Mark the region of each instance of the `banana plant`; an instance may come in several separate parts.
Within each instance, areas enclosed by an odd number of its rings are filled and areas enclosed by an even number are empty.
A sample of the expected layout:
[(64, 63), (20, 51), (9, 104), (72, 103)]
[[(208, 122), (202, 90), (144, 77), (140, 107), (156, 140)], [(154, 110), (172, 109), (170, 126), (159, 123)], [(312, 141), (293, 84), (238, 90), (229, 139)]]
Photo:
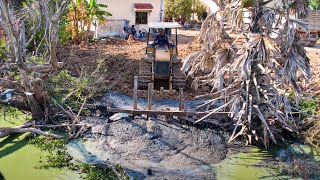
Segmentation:
[(312, 10), (320, 10), (320, 0), (311, 0), (310, 2), (309, 0), (309, 5)]
[(101, 9), (102, 8), (108, 8), (108, 6), (104, 4), (99, 4), (98, 5), (97, 0), (90, 0), (89, 3), (88, 10), (91, 17), (92, 15), (92, 18), (97, 17), (100, 21), (104, 21), (106, 16), (112, 16), (112, 14), (106, 11)]
[[(99, 22), (101, 24), (105, 23), (105, 21), (107, 16), (111, 16), (112, 14), (102, 9), (103, 8), (107, 8), (108, 6), (104, 4), (99, 4), (98, 5), (97, 0), (76, 0), (75, 2), (71, 2), (71, 6), (68, 17), (68, 21), (74, 23), (70, 23), (70, 28), (68, 29), (72, 30), (73, 37), (73, 41), (76, 43), (80, 43), (82, 40), (87, 41), (90, 31), (92, 23), (96, 18)], [(80, 25), (78, 22), (79, 18), (81, 21)]]
[[(83, 1), (85, 1), (86, 5), (86, 9), (88, 13), (89, 19), (89, 20), (86, 25), (87, 29), (86, 36), (85, 35), (85, 40), (87, 41), (90, 31), (92, 23), (96, 17), (99, 21), (99, 23), (103, 24), (105, 21), (107, 16), (111, 16), (112, 14), (104, 10), (101, 9), (103, 8), (107, 8), (108, 6), (104, 4), (99, 4), (98, 5), (97, 0), (89, 0), (89, 2), (85, 0), (82, 0)], [(81, 1), (81, 0), (77, 0), (77, 1)]]

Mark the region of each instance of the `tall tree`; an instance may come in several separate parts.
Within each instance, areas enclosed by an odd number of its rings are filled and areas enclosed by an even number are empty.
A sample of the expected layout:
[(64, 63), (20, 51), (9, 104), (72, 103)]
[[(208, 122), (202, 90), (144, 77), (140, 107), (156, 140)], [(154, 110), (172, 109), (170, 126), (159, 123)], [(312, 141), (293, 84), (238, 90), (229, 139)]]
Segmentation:
[(190, 20), (190, 19), (193, 13), (194, 14), (198, 15), (200, 18), (205, 11), (206, 10), (204, 5), (201, 0), (166, 0), (165, 3), (165, 17), (171, 19), (171, 20), (174, 18), (179, 19), (177, 18), (181, 17), (185, 20)]
[[(15, 8), (12, 6), (15, 2), (11, 0), (0, 0), (0, 11), (2, 19), (1, 25), (5, 30), (8, 39), (7, 43), (10, 47), (9, 52), (13, 56), (8, 58), (1, 65), (0, 71), (5, 71), (16, 72), (21, 78), (21, 82), (19, 82), (20, 78), (6, 77), (0, 79), (0, 86), (5, 89), (13, 89), (19, 93), (20, 99), (21, 101), (5, 101), (0, 103), (9, 104), (15, 106), (15, 105), (23, 109), (30, 109), (33, 119), (40, 120), (44, 117), (43, 108), (44, 93), (41, 84), (42, 79), (49, 76), (47, 75), (61, 67), (58, 65), (57, 58), (57, 46), (58, 32), (60, 19), (70, 0), (56, 0), (26, 1), (27, 5), (19, 7), (19, 9)], [(34, 38), (34, 32), (27, 41), (21, 38), (24, 34), (24, 23), (25, 19), (35, 14), (40, 15), (41, 19), (34, 19), (36, 24), (44, 22), (43, 26), (45, 27), (44, 40), (46, 38), (49, 55), (47, 59), (48, 64), (32, 64), (27, 62), (25, 54), (26, 52), (25, 46)], [(23, 99), (27, 99), (27, 104), (25, 108), (20, 106), (24, 104)], [(33, 30), (37, 31), (38, 27)]]

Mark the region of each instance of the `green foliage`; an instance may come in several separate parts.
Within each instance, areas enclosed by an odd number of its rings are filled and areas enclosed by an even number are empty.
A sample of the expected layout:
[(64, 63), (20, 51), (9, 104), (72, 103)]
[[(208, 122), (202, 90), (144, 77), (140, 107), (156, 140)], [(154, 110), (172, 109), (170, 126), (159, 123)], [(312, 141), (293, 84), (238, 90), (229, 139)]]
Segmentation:
[[(37, 168), (67, 168), (71, 170), (77, 170), (85, 174), (85, 179), (90, 180), (98, 180), (117, 179), (116, 175), (110, 168), (101, 166), (97, 166), (80, 162), (75, 160), (67, 153), (66, 148), (66, 140), (53, 140), (49, 138), (45, 137), (37, 137), (29, 140), (28, 143), (34, 145), (40, 149), (46, 151), (48, 151), (49, 155), (47, 155), (45, 159), (40, 161), (40, 166)], [(121, 166), (117, 166), (116, 171), (128, 179), (130, 178), (126, 174)]]
[(309, 3), (309, 7), (313, 10), (320, 10), (320, 0), (310, 0)]
[(59, 44), (62, 45), (68, 45), (70, 42), (72, 35), (70, 31), (67, 31), (68, 22), (67, 19), (66, 15), (62, 17), (59, 28)]
[(99, 4), (98, 5), (97, 0), (90, 0), (89, 3), (89, 5), (87, 7), (91, 21), (92, 21), (94, 17), (97, 17), (100, 21), (104, 21), (106, 16), (112, 16), (112, 14), (108, 12), (101, 9), (102, 8), (107, 8), (108, 6), (104, 4)]
[[(78, 0), (75, 2), (70, 2), (68, 14), (67, 12), (67, 18), (68, 24), (67, 29), (71, 34), (72, 39), (73, 43), (78, 44), (82, 42), (83, 41), (87, 41), (88, 38), (90, 33), (91, 25), (95, 18), (99, 19), (100, 25), (104, 23), (106, 17), (111, 15), (110, 13), (102, 9), (103, 8), (107, 8), (108, 6), (103, 4), (99, 4), (98, 5), (97, 0), (90, 0), (89, 2), (86, 0)], [(80, 21), (83, 23), (78, 23)]]
[(242, 0), (242, 6), (243, 8), (254, 7), (256, 2), (255, 0)]
[(40, 161), (41, 165), (39, 168), (49, 168), (51, 167), (56, 168), (71, 167), (72, 164), (69, 162), (73, 159), (72, 158), (69, 154), (66, 153), (65, 140), (52, 140), (48, 138), (44, 137), (37, 137), (29, 140), (28, 143), (31, 144), (44, 151), (48, 151), (49, 155), (46, 156), (46, 160), (44, 161)]
[(303, 99), (299, 104), (299, 109), (303, 110), (313, 115), (315, 115), (317, 109), (319, 104), (319, 100), (313, 100)]
[(89, 78), (78, 78), (70, 75), (68, 71), (64, 70), (62, 70), (58, 75), (51, 78), (47, 84), (48, 91), (51, 96), (52, 97), (59, 103), (61, 103), (67, 95), (68, 96), (71, 92), (71, 95), (66, 103), (66, 105), (67, 105), (75, 109), (79, 109), (81, 104), (84, 100), (87, 95), (84, 93), (86, 93), (86, 89), (89, 85)]
[(28, 63), (37, 64), (44, 64), (46, 62), (46, 58), (42, 56), (27, 55), (26, 60)]
[(200, 18), (205, 11), (205, 7), (201, 0), (166, 0), (165, 3), (165, 17), (170, 18), (168, 19), (178, 18), (181, 16), (184, 20), (188, 20), (192, 17), (191, 16), (193, 13), (198, 15)]
[(107, 171), (106, 171), (102, 168), (93, 168), (89, 165), (90, 166), (86, 168), (87, 170), (82, 172), (87, 173), (86, 179), (91, 180), (102, 180), (113, 179), (117, 179), (117, 176), (115, 174), (111, 174), (113, 173), (110, 169)]
[(0, 47), (4, 47), (6, 43), (5, 38), (0, 38)]
[(48, 151), (51, 152), (55, 151), (58, 148), (64, 148), (65, 141), (64, 139), (60, 140), (52, 140), (48, 138), (44, 137), (42, 137), (38, 136), (38, 137), (30, 139), (28, 142), (28, 143), (33, 145), (42, 150)]
[(4, 34), (1, 29), (0, 27), (0, 59), (5, 59), (6, 57), (5, 53), (8, 49), (8, 47), (6, 45), (6, 41), (4, 35)]
[(20, 111), (16, 108), (12, 107), (8, 105), (1, 105), (0, 103), (0, 120), (7, 120), (11, 121), (11, 119), (18, 120), (22, 120), (22, 122), (24, 122), (30, 120), (31, 120), (32, 117)]

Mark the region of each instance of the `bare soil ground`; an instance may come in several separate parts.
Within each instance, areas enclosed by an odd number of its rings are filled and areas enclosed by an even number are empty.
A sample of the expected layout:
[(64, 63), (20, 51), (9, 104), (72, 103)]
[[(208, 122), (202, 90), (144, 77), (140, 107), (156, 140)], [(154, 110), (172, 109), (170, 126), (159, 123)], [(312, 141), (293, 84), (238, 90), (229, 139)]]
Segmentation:
[[(101, 66), (104, 71), (101, 75), (103, 80), (99, 80), (99, 88), (101, 88), (101, 93), (96, 96), (102, 95), (108, 89), (126, 94), (127, 95), (132, 95), (133, 83), (133, 79), (135, 75), (138, 75), (139, 62), (144, 56), (146, 46), (146, 42), (130, 39), (127, 41), (122, 39), (108, 38), (100, 41), (91, 43), (88, 45), (83, 45), (60, 48), (60, 60), (66, 62), (66, 69), (70, 71), (74, 75), (78, 77), (85, 74), (89, 74), (94, 71), (97, 66)], [(179, 31), (178, 35), (179, 47), (179, 56), (182, 58), (201, 46), (193, 44), (193, 40), (198, 32), (194, 31)], [(192, 90), (190, 80), (185, 91), (186, 99), (191, 99), (201, 92)], [(173, 92), (175, 93), (161, 95), (156, 93), (154, 99), (170, 98), (173, 99), (178, 99), (178, 92)], [(146, 93), (142, 92), (140, 96), (144, 97)]]
[(305, 47), (306, 52), (307, 50), (307, 55), (310, 59), (310, 61), (311, 69), (313, 73), (313, 77), (310, 81), (310, 84), (307, 85), (307, 92), (314, 94), (312, 93), (314, 93), (318, 95), (320, 94), (320, 56), (320, 42), (319, 40), (315, 47)]

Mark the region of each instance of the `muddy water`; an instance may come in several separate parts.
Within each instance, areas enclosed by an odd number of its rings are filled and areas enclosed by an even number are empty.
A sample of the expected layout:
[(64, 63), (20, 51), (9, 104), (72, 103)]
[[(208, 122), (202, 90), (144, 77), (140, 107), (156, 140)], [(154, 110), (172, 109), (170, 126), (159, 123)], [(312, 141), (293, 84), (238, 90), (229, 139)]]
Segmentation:
[[(267, 151), (254, 147), (250, 147), (247, 153), (239, 153), (228, 156), (226, 159), (217, 164), (196, 166), (192, 169), (185, 168), (181, 168), (179, 172), (176, 170), (172, 169), (171, 174), (167, 176), (172, 177), (182, 177), (180, 173), (182, 173), (188, 177), (187, 179), (213, 179), (209, 176), (206, 178), (205, 176), (201, 176), (201, 178), (191, 178), (194, 174), (198, 174), (203, 171), (207, 172), (209, 171), (213, 171), (215, 179), (222, 180), (244, 180), (263, 179), (267, 180), (280, 179), (287, 179), (302, 180), (302, 178), (293, 178), (282, 174), (276, 169), (264, 168), (265, 164), (261, 161), (275, 154), (281, 157), (285, 149), (277, 148)], [(86, 141), (74, 141), (69, 144), (69, 153), (77, 159), (86, 163), (103, 161), (113, 157), (106, 156), (106, 152), (99, 149), (97, 144), (91, 140)], [(164, 167), (160, 168), (161, 166), (165, 166), (168, 168), (170, 164), (153, 163), (149, 161), (136, 159), (135, 161), (128, 161), (120, 163), (127, 171), (131, 178), (144, 179), (161, 179), (156, 174), (152, 176), (147, 176), (144, 172), (140, 171), (142, 167), (152, 167), (152, 169), (164, 169)], [(290, 147), (295, 147), (302, 148), (305, 153), (311, 154), (318, 162), (320, 159), (318, 152), (311, 152), (311, 149), (307, 146), (299, 144), (294, 144)], [(130, 163), (134, 164), (133, 168), (127, 169)]]
[(238, 179), (236, 180), (260, 179), (264, 179), (268, 180), (275, 179), (274, 175), (281, 179), (283, 178), (286, 179), (290, 177), (283, 176), (279, 177), (279, 176), (275, 170), (271, 170), (266, 168), (261, 168), (254, 165), (261, 163), (262, 158), (266, 158), (271, 155), (266, 151), (264, 151), (258, 148), (253, 147), (246, 153), (240, 153), (232, 155), (227, 158), (223, 161), (217, 164), (213, 165), (214, 166), (214, 170), (217, 179), (226, 180), (231, 180)]
[[(28, 179), (37, 180), (74, 180), (81, 179), (79, 173), (62, 169), (56, 169), (52, 168), (48, 169), (38, 169), (35, 167), (40, 165), (39, 161), (46, 156), (46, 152), (41, 151), (37, 148), (31, 145), (29, 145), (25, 139), (26, 134), (18, 136), (20, 135), (0, 139), (0, 172), (6, 180), (18, 180), (23, 179), (30, 180)], [(25, 121), (25, 117), (21, 116), (15, 119), (13, 117), (12, 119), (8, 118), (4, 122), (3, 115), (0, 119), (0, 127), (13, 127), (21, 124)]]
[(218, 180), (232, 180), (237, 179), (237, 180), (260, 179), (270, 180), (277, 179), (287, 179), (302, 180), (302, 178), (294, 178), (281, 174), (276, 169), (272, 169), (264, 167), (266, 165), (261, 161), (275, 154), (277, 157), (286, 156), (286, 151), (290, 150), (292, 151), (304, 153), (308, 154), (313, 157), (316, 161), (320, 161), (319, 149), (310, 148), (309, 146), (300, 144), (298, 143), (289, 145), (286, 149), (277, 147), (271, 149), (271, 150), (267, 151), (254, 147), (250, 148), (249, 152), (235, 154), (230, 156), (221, 162), (217, 164), (213, 165), (215, 174)]

